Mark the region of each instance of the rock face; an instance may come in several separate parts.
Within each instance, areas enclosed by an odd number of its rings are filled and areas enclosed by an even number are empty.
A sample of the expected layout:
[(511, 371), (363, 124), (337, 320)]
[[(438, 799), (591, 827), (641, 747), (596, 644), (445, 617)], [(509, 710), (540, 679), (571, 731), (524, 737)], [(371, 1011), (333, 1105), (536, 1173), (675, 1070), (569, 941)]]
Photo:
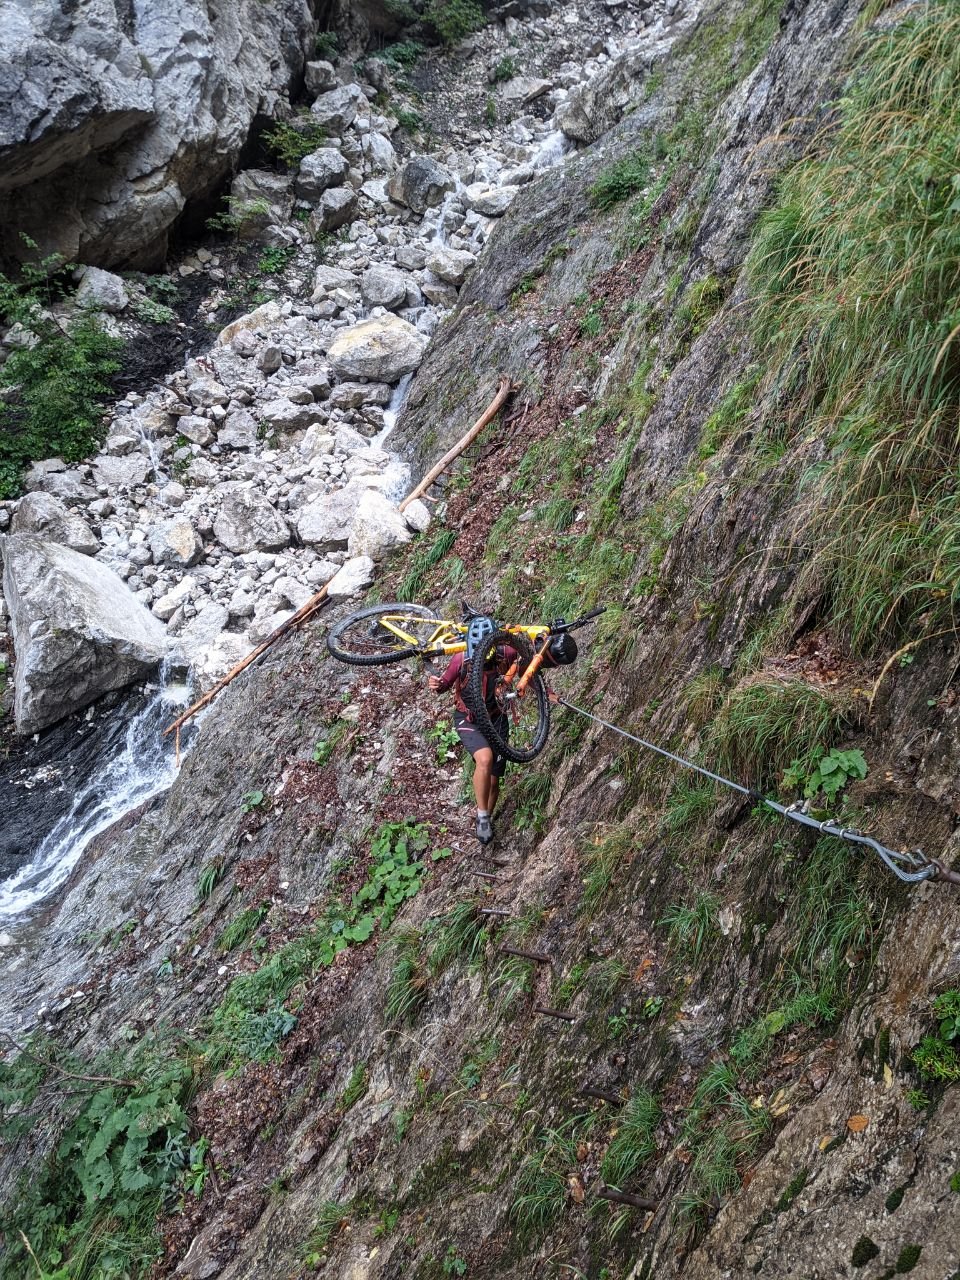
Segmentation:
[(123, 687), (149, 673), (167, 655), (168, 642), (165, 628), (135, 598), (120, 578), (104, 565), (63, 546), (26, 534), (8, 536), (3, 545), (4, 570), (3, 585), (16, 652), (14, 712), (18, 731), (29, 735), (92, 703), (105, 692)]
[(304, 40), (311, 16), (306, 0), (245, 0), (215, 7), (202, 0), (130, 0), (106, 0), (95, 6), (77, 6), (65, 0), (38, 0), (26, 7), (6, 0), (0, 6), (0, 185), (5, 207), (0, 248), (16, 257), (22, 253), (21, 229), (39, 241), (42, 250), (103, 265), (150, 265), (163, 259), (169, 228), (191, 198), (209, 193), (235, 163), (255, 115), (268, 110), (302, 68)]
[(36, 534), (86, 555), (95, 555), (99, 549), (99, 543), (86, 521), (77, 513), (69, 509), (55, 497), (42, 491), (35, 491), (27, 495), (20, 503), (11, 523), (11, 532)]
[(405, 374), (413, 371), (421, 361), (428, 339), (408, 322), (394, 316), (365, 320), (338, 335), (328, 350), (328, 358), (336, 373), (342, 378), (361, 378), (379, 382), (394, 383)]

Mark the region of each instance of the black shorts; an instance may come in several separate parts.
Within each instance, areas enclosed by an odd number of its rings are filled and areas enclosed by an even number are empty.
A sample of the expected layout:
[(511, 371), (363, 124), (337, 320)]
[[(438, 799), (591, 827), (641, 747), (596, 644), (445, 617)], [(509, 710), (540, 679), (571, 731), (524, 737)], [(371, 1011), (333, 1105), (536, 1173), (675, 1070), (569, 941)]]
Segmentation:
[[(506, 757), (500, 753), (495, 745), (489, 741), (476, 724), (468, 719), (464, 713), (457, 711), (454, 715), (454, 726), (462, 743), (471, 756), (475, 757), (477, 751), (487, 748), (493, 751), (494, 756), (492, 774), (495, 778), (502, 778), (505, 774), (507, 762)], [(505, 739), (509, 736), (509, 722), (506, 715), (501, 715), (492, 721), (496, 729)]]

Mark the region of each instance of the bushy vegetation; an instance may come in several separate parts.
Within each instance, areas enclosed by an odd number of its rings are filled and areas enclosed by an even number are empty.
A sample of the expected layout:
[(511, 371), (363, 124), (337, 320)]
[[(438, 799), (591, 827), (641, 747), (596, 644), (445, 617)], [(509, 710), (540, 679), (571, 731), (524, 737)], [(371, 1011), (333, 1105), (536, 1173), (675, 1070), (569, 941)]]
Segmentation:
[(444, 44), (453, 44), (482, 27), (485, 21), (483, 10), (476, 0), (428, 0), (423, 16), (424, 20)]
[(951, 619), (960, 593), (960, 494), (954, 481), (960, 452), (957, 409), (960, 398), (960, 182), (960, 134), (955, 107), (960, 88), (960, 15), (952, 2), (919, 7), (893, 28), (870, 36), (864, 57), (815, 153), (790, 171), (781, 183), (778, 204), (764, 216), (749, 264), (755, 299), (755, 334), (776, 379), (793, 400), (792, 430), (827, 437), (829, 460), (816, 471), (808, 540), (818, 551), (810, 571), (828, 587), (831, 612), (861, 650), (911, 629), (934, 631)]
[(327, 138), (326, 130), (307, 110), (296, 115), (291, 121), (276, 121), (263, 137), (264, 146), (288, 169), (296, 169), (303, 158), (324, 145)]
[(0, 1114), (4, 1119), (4, 1137), (11, 1137), (7, 1116), (20, 1133), (34, 1124), (31, 1108), (43, 1088), (65, 1092), (64, 1107), (70, 1117), (41, 1169), (21, 1185), (19, 1201), (0, 1216), (0, 1230), (7, 1246), (0, 1259), (0, 1275), (9, 1280), (40, 1273), (47, 1280), (117, 1280), (144, 1273), (160, 1251), (155, 1221), (162, 1208), (191, 1182), (201, 1187), (205, 1176), (202, 1141), (192, 1134), (186, 1110), (194, 1085), (194, 1068), (188, 1060), (170, 1057), (154, 1046), (143, 1048), (125, 1061), (115, 1054), (90, 1067), (71, 1059), (53, 1059), (51, 1047), (37, 1042), (12, 1065), (0, 1064)]
[(104, 435), (100, 416), (111, 389), (111, 376), (121, 368), (119, 356), (125, 344), (104, 331), (95, 312), (79, 310), (69, 321), (61, 320), (48, 308), (64, 299), (63, 273), (69, 269), (57, 256), (24, 266), (17, 282), (0, 273), (0, 322), (21, 327), (23, 345), (15, 348), (3, 366), (2, 384), (17, 389), (9, 399), (0, 399), (0, 500), (18, 495), (22, 471), (30, 462), (55, 455), (76, 463), (96, 450)]

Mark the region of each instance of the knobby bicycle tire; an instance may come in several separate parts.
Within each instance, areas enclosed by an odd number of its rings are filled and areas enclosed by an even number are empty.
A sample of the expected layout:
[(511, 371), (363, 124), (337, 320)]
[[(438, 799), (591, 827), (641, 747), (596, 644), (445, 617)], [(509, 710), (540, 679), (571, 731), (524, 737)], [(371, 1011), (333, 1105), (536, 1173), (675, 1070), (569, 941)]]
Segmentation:
[(526, 763), (532, 760), (544, 749), (549, 733), (550, 713), (545, 684), (539, 671), (528, 685), (523, 700), (511, 699), (512, 689), (502, 684), (503, 673), (497, 672), (495, 679), (495, 699), (499, 715), (506, 715), (509, 724), (517, 725), (517, 718), (522, 709), (527, 725), (523, 733), (524, 745), (520, 745), (515, 734), (513, 743), (498, 731), (483, 696), (483, 673), (486, 659), (498, 647), (510, 645), (519, 653), (520, 674), (525, 670), (533, 655), (530, 643), (524, 635), (500, 630), (483, 643), (483, 652), (475, 654), (469, 679), (469, 701), (477, 727), (493, 748), (514, 763)]
[[(421, 652), (422, 646), (406, 644), (384, 629), (381, 635), (377, 636), (377, 618), (388, 615), (438, 621), (438, 615), (428, 607), (406, 603), (388, 603), (359, 610), (342, 619), (331, 628), (326, 641), (328, 650), (333, 657), (345, 663), (362, 666), (379, 665), (406, 660)], [(382, 651), (376, 651), (382, 645)]]

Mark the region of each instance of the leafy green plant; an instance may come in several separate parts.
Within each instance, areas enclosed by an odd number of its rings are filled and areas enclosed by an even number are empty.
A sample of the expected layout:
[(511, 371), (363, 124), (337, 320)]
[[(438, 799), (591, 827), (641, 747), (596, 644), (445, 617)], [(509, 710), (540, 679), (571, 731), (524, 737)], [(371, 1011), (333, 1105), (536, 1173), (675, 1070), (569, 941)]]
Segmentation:
[(933, 1013), (939, 1021), (939, 1034), (924, 1037), (912, 1053), (912, 1058), (922, 1077), (944, 1083), (950, 1083), (960, 1080), (960, 1054), (952, 1042), (960, 1039), (960, 989), (950, 989), (934, 999), (932, 1003)]
[(812, 771), (808, 772), (804, 761), (795, 759), (784, 773), (782, 783), (783, 789), (794, 790), (802, 787), (804, 797), (812, 798), (821, 793), (832, 803), (851, 779), (865, 779), (868, 771), (865, 757), (859, 749), (845, 751), (835, 748), (821, 758)]
[(423, 13), (423, 20), (433, 29), (444, 44), (453, 44), (482, 27), (485, 21), (483, 10), (475, 0), (428, 0)]
[(257, 261), (257, 271), (266, 274), (276, 274), (281, 272), (285, 269), (296, 254), (296, 246), (269, 246), (263, 250)]
[(254, 222), (270, 213), (270, 206), (267, 200), (261, 197), (251, 199), (230, 196), (226, 197), (227, 210), (213, 215), (205, 221), (208, 229), (236, 234)]
[(340, 40), (339, 34), (333, 30), (324, 30), (317, 33), (314, 43), (315, 54), (318, 59), (329, 61), (335, 61), (339, 54)]
[(444, 765), (453, 753), (460, 741), (459, 736), (450, 721), (444, 719), (439, 721), (426, 735), (427, 739), (433, 743), (435, 748), (435, 756), (438, 766)]
[[(168, 1056), (147, 1044), (125, 1063), (116, 1060), (87, 1065), (70, 1059), (58, 1061), (72, 1098), (62, 1106), (68, 1120), (46, 1161), (21, 1185), (17, 1199), (0, 1211), (0, 1231), (5, 1239), (4, 1274), (12, 1277), (34, 1274), (21, 1240), (27, 1237), (38, 1273), (63, 1280), (118, 1280), (123, 1274), (144, 1274), (161, 1251), (154, 1223), (165, 1201), (197, 1176), (198, 1143), (190, 1141), (187, 1108), (195, 1082), (191, 1063)], [(5, 1108), (14, 1105), (26, 1118), (40, 1082), (32, 1065), (26, 1081), (15, 1064), (0, 1064), (0, 1101)]]
[(519, 72), (518, 63), (512, 55), (504, 55), (497, 63), (490, 72), (488, 77), (491, 83), (502, 83), (511, 79)]
[(296, 169), (303, 158), (323, 146), (327, 139), (326, 129), (307, 111), (297, 114), (292, 120), (275, 122), (263, 135), (263, 143), (287, 169)]
[[(0, 321), (8, 325), (22, 325), (28, 344), (13, 349), (4, 365), (4, 383), (16, 390), (0, 402), (0, 500), (18, 495), (22, 470), (32, 461), (56, 454), (68, 462), (78, 462), (96, 449), (103, 437), (102, 407), (111, 389), (111, 376), (121, 368), (119, 357), (125, 343), (105, 332), (94, 312), (84, 309), (63, 325), (45, 306), (64, 295), (60, 275), (71, 267), (56, 255), (23, 265), (18, 282), (0, 273)], [(28, 247), (36, 251), (36, 245), (27, 240)]]
[(413, 134), (422, 129), (423, 121), (420, 115), (415, 111), (405, 108), (400, 108), (394, 112), (394, 116), (397, 121), (399, 127), (408, 133)]
[(931, 1104), (931, 1098), (921, 1090), (917, 1089), (912, 1089), (907, 1091), (905, 1096), (908, 1103), (915, 1111), (922, 1111), (928, 1108)]
[(636, 151), (626, 156), (601, 172), (597, 179), (589, 189), (588, 193), (592, 206), (601, 212), (606, 211), (643, 190), (649, 180), (650, 170), (649, 158), (645, 152)]
[(467, 1272), (467, 1265), (465, 1261), (459, 1254), (456, 1245), (450, 1243), (442, 1262), (442, 1271), (444, 1275), (457, 1276), (464, 1276)]
[(261, 790), (252, 790), (241, 796), (241, 812), (248, 813), (265, 804), (265, 793)]
[(315, 746), (311, 757), (314, 763), (324, 767), (333, 757), (348, 731), (348, 725), (346, 721), (338, 719), (329, 730), (324, 738), (319, 741)]
[(408, 40), (393, 43), (384, 47), (379, 56), (392, 70), (409, 70), (417, 63), (424, 51), (424, 46), (416, 40)]

